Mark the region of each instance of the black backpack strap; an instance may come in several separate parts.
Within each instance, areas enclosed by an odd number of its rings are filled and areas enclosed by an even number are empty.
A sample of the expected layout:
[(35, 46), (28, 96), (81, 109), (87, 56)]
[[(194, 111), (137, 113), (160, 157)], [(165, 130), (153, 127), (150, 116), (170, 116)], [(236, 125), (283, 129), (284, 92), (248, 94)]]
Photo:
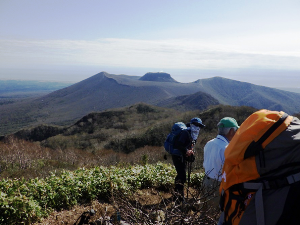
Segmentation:
[[(239, 217), (240, 217), (241, 212), (244, 211), (244, 203), (245, 197), (247, 193), (242, 190), (246, 190), (243, 187), (243, 183), (239, 183), (234, 185), (229, 188), (228, 197), (228, 201), (225, 207), (225, 193), (223, 189), (221, 194), (220, 201), (220, 208), (222, 212), (221, 216), (223, 217), (224, 221), (223, 225), (232, 225), (235, 219)], [(235, 200), (236, 202), (233, 212), (229, 214), (229, 211), (232, 206), (232, 201)], [(238, 194), (234, 194), (234, 192), (238, 192)]]
[(245, 152), (244, 157), (244, 159), (246, 159), (253, 156), (260, 154), (260, 153), (263, 149), (262, 144), (279, 126), (284, 122), (289, 115), (287, 113), (283, 113), (285, 114), (269, 128), (265, 133), (257, 142), (253, 141), (248, 147)]
[(262, 191), (267, 189), (280, 188), (285, 187), (283, 186), (291, 185), (300, 181), (300, 172), (298, 172), (287, 176), (282, 179), (278, 179), (270, 181), (254, 182), (247, 182), (243, 183), (243, 188), (246, 189), (252, 190), (256, 190), (255, 198), (255, 202), (256, 216), (257, 224), (262, 225), (266, 224), (265, 223), (264, 216), (264, 211), (263, 198)]
[(284, 187), (300, 181), (300, 172), (296, 172), (298, 173), (291, 174), (283, 177), (275, 178), (277, 179), (267, 180), (262, 180), (261, 183), (263, 183), (263, 189), (275, 189)]
[(244, 188), (248, 189), (257, 190), (255, 194), (255, 202), (256, 218), (257, 224), (261, 225), (265, 225), (264, 213), (263, 196), (262, 197), (263, 184), (261, 183), (244, 183)]

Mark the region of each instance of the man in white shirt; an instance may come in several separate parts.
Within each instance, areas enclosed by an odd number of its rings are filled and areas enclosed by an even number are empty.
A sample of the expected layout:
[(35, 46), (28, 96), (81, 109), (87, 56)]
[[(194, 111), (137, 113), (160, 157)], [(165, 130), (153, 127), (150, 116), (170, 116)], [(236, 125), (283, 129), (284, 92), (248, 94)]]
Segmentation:
[(204, 157), (203, 168), (204, 166), (206, 176), (205, 177), (203, 183), (207, 192), (211, 193), (215, 195), (214, 201), (213, 205), (218, 206), (219, 196), (218, 190), (221, 179), (222, 168), (224, 163), (225, 158), (224, 153), (225, 149), (235, 134), (238, 128), (239, 128), (238, 124), (234, 118), (230, 117), (223, 117), (218, 124), (218, 133), (217, 137), (207, 142), (204, 148)]

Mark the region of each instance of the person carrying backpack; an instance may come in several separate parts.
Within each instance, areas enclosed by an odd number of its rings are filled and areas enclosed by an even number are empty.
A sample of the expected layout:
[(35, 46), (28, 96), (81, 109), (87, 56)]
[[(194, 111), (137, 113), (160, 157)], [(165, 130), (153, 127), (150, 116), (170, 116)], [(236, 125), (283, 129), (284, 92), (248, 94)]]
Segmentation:
[(300, 224), (300, 135), (300, 120), (296, 117), (291, 116), (282, 111), (272, 111), (263, 109), (251, 114), (242, 124), (228, 146), (225, 151), (225, 162), (223, 166), (222, 176), (222, 180), (219, 191), (221, 196), (220, 201), (220, 208), (222, 212), (219, 223), (225, 225), (289, 225)]
[(221, 180), (222, 167), (224, 163), (225, 159), (224, 153), (225, 149), (229, 143), (232, 139), (239, 127), (239, 126), (235, 119), (231, 117), (223, 117), (217, 125), (218, 127), (218, 135), (213, 139), (207, 142), (204, 148), (204, 157), (203, 166), (205, 170), (205, 175), (203, 183), (205, 188), (208, 193), (211, 193), (215, 196), (212, 200), (211, 204), (217, 208), (219, 204), (219, 187)]
[(177, 174), (175, 178), (175, 190), (174, 188), (175, 194), (174, 199), (178, 202), (184, 202), (184, 185), (186, 181), (186, 166), (187, 160), (194, 160), (194, 146), (196, 142), (201, 128), (205, 127), (200, 118), (196, 117), (191, 119), (190, 123), (186, 124), (186, 126), (181, 122), (174, 124), (172, 131), (169, 135), (165, 143), (165, 148), (172, 156), (173, 163), (175, 167)]

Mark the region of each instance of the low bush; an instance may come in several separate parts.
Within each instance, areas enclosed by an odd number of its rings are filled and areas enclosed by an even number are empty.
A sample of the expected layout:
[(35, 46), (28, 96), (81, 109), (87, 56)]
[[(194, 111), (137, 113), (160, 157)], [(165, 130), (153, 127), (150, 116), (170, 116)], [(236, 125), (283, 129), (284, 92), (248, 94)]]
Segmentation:
[[(73, 171), (62, 171), (59, 175), (53, 174), (47, 178), (41, 179), (36, 178), (28, 180), (22, 179), (4, 179), (0, 181), (0, 224), (10, 224), (21, 223), (28, 224), (48, 215), (51, 211), (55, 210), (68, 209), (77, 204), (97, 199), (102, 199), (107, 200), (116, 193), (120, 193), (125, 196), (130, 194), (139, 189), (154, 187), (160, 187), (166, 189), (170, 188), (173, 184), (176, 173), (173, 166), (169, 164), (158, 163), (153, 165), (147, 164), (143, 166), (139, 165), (123, 167), (96, 167), (92, 169), (87, 169), (83, 168)], [(197, 184), (202, 176), (198, 174), (192, 174), (191, 182)]]

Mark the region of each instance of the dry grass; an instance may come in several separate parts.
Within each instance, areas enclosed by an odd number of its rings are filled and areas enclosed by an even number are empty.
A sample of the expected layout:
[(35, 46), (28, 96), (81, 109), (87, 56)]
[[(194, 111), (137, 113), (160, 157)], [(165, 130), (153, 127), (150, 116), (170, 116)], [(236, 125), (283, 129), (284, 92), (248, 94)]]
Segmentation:
[(101, 150), (94, 153), (88, 151), (77, 149), (57, 149), (55, 150), (42, 147), (37, 143), (33, 143), (21, 140), (10, 138), (4, 143), (0, 141), (0, 179), (5, 178), (31, 178), (48, 176), (50, 172), (55, 170), (57, 172), (63, 169), (72, 170), (82, 167), (86, 167), (88, 168), (98, 166), (125, 165), (131, 164), (155, 163), (159, 161), (163, 161), (165, 152), (161, 147), (156, 147), (146, 146), (132, 153), (128, 154), (111, 150)]

